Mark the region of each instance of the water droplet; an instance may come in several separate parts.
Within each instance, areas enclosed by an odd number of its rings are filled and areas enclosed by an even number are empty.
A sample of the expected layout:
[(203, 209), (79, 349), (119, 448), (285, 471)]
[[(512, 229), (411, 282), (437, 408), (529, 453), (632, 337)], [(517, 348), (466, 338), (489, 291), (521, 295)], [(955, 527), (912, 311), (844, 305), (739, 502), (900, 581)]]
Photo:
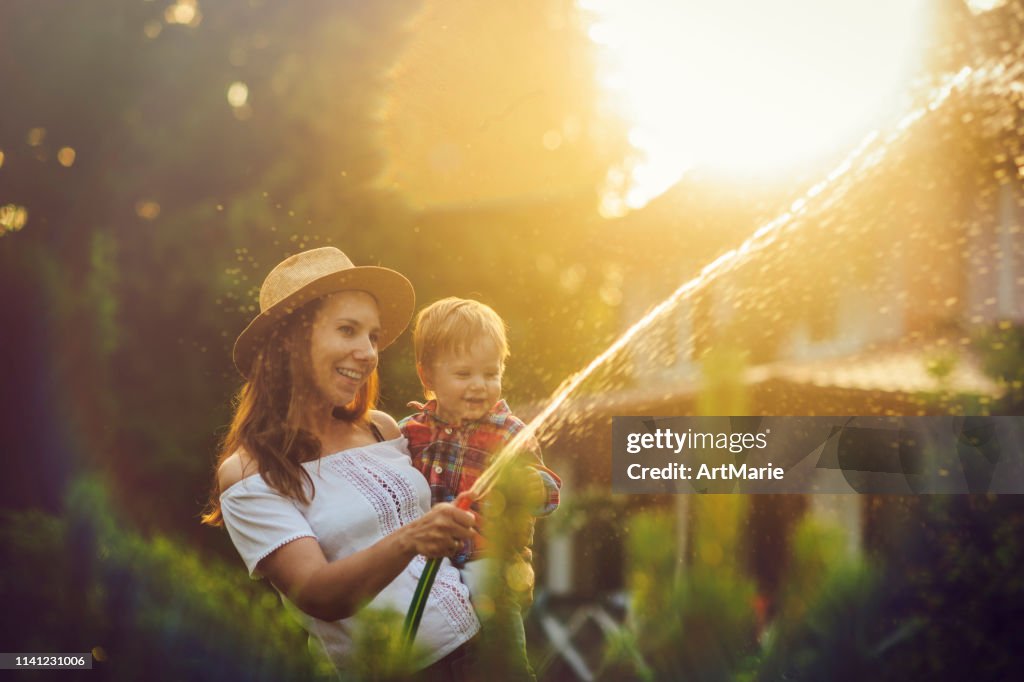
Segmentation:
[(227, 100), (232, 107), (238, 108), (246, 105), (249, 95), (249, 90), (247, 85), (240, 81), (236, 81), (229, 86), (227, 92)]
[(153, 221), (160, 215), (161, 209), (160, 205), (156, 202), (151, 200), (140, 200), (135, 205), (135, 211), (138, 216), (146, 220)]
[(0, 207), (0, 236), (9, 232), (13, 232), (21, 230), (27, 222), (28, 213), (26, 207), (11, 204)]
[(65, 167), (70, 167), (74, 164), (76, 157), (76, 153), (74, 149), (70, 147), (63, 147), (58, 151), (57, 156), (58, 162)]
[(198, 7), (196, 0), (177, 0), (177, 3), (167, 7), (164, 13), (164, 20), (169, 24), (175, 24), (184, 25), (193, 28), (199, 25), (202, 19), (202, 15)]

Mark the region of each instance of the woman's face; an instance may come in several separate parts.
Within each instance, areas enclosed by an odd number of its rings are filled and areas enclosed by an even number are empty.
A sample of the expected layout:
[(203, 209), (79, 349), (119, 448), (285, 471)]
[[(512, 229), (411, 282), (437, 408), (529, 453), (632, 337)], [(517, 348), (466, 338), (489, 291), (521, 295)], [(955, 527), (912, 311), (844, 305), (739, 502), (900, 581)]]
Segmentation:
[(316, 314), (312, 324), (310, 349), (313, 386), (323, 399), (333, 406), (341, 406), (350, 403), (377, 366), (380, 325), (377, 302), (370, 294), (360, 291), (343, 291), (325, 297)]

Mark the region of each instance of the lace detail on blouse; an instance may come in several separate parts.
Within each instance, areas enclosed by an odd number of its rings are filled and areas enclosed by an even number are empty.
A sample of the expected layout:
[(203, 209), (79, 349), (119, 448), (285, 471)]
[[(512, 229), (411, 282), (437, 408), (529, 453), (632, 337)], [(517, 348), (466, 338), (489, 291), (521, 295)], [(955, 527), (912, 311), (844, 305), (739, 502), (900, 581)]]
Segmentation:
[(333, 457), (326, 461), (327, 465), (351, 484), (371, 505), (375, 512), (383, 535), (389, 535), (402, 526), (416, 519), (419, 515), (418, 501), (415, 488), (402, 476), (365, 453), (353, 453), (345, 457)]
[[(351, 484), (372, 506), (384, 535), (392, 534), (399, 527), (415, 520), (420, 515), (416, 491), (407, 479), (365, 453), (353, 453), (345, 457), (337, 457), (327, 460), (326, 464)], [(450, 566), (444, 566), (438, 573), (430, 596), (455, 631), (461, 633), (472, 633), (478, 625), (472, 615), (472, 608), (464, 594), (458, 570)], [(417, 556), (411, 561), (406, 570), (412, 573), (417, 579), (424, 569), (426, 561), (423, 556)]]

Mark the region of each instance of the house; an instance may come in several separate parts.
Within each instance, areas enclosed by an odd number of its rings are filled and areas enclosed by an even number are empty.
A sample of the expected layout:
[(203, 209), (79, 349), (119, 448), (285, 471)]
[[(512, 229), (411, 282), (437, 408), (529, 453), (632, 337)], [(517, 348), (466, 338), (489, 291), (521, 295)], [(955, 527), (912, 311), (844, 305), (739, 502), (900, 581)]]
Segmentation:
[[(567, 491), (610, 488), (610, 422), (613, 415), (921, 415), (1010, 413), (1019, 409), (1020, 387), (992, 375), (992, 353), (1001, 349), (998, 332), (1024, 327), (1024, 194), (1015, 120), (1004, 126), (990, 120), (1004, 109), (991, 103), (999, 94), (980, 89), (956, 96), (884, 149), (886, 156), (875, 166), (857, 169), (807, 202), (802, 214), (779, 229), (777, 240), (669, 307), (614, 359), (619, 377), (568, 401), (558, 421), (542, 433), (549, 461), (567, 479)], [(626, 284), (619, 310), (623, 332), (725, 251), (771, 220), (769, 194), (751, 196), (741, 189), (720, 190), (699, 178), (689, 178), (646, 208), (616, 222), (608, 231), (629, 234), (631, 243), (622, 260)], [(788, 532), (806, 512), (836, 521), (849, 530), (851, 553), (872, 546), (886, 509), (870, 496), (763, 496), (751, 498), (747, 522), (747, 563), (762, 592), (772, 595), (788, 550)], [(548, 591), (584, 597), (623, 588), (622, 551), (615, 524), (599, 519), (572, 532), (548, 533), (546, 549), (537, 554)], [(624, 510), (653, 505), (677, 510), (677, 551), (683, 566), (689, 559), (690, 509), (685, 495), (620, 501)], [(800, 197), (775, 198), (779, 214)]]

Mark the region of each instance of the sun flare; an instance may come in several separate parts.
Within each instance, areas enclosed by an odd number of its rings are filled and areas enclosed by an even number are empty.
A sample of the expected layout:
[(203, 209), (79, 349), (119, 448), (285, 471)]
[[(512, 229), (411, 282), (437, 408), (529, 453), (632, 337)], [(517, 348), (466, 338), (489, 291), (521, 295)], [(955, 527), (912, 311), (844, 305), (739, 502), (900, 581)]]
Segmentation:
[(689, 169), (698, 167), (731, 174), (775, 174), (855, 144), (857, 139), (899, 113), (909, 94), (909, 84), (920, 64), (929, 17), (924, 0), (786, 0), (734, 2), (635, 0), (627, 4), (613, 0), (577, 0), (590, 19), (589, 36), (599, 47), (599, 80), (611, 106), (628, 122), (634, 157), (610, 174), (601, 212), (610, 217), (642, 206), (677, 182)]

